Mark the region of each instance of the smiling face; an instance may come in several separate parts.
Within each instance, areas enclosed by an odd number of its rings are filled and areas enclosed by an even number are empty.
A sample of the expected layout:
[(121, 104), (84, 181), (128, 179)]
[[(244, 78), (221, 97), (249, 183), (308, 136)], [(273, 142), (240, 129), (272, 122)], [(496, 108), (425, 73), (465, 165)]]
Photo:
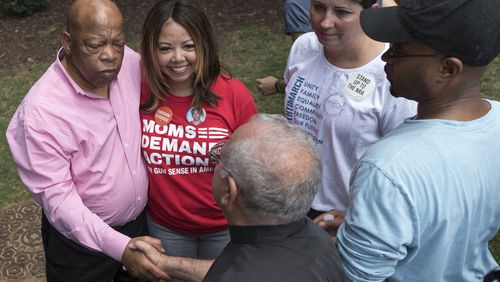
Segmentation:
[(170, 19), (164, 23), (158, 40), (157, 53), (157, 58), (161, 71), (167, 78), (171, 86), (174, 90), (178, 87), (185, 85), (191, 86), (194, 79), (195, 69), (195, 65), (197, 57), (194, 41), (186, 29), (182, 26), (171, 19)]
[(332, 48), (351, 48), (352, 44), (356, 44), (357, 41), (363, 34), (359, 21), (359, 17), (362, 10), (362, 6), (350, 0), (313, 0), (311, 5), (311, 24), (313, 29), (319, 40), (327, 49)]

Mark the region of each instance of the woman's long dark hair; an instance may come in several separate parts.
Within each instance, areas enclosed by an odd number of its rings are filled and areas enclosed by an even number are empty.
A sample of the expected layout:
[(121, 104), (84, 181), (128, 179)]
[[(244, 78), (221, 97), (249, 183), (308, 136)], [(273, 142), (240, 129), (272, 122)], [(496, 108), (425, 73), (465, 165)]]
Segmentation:
[(142, 69), (148, 85), (148, 99), (141, 105), (141, 109), (147, 112), (151, 112), (157, 109), (166, 92), (171, 89), (167, 78), (161, 71), (157, 58), (158, 40), (164, 24), (167, 20), (171, 19), (178, 24), (182, 26), (188, 31), (194, 42), (196, 54), (196, 62), (194, 67), (193, 96), (192, 105), (198, 108), (205, 104), (217, 106), (219, 97), (209, 89), (212, 85), (219, 75), (221, 71), (221, 64), (219, 60), (217, 43), (213, 33), (212, 27), (202, 8), (195, 2), (191, 0), (161, 0), (154, 5), (149, 12), (144, 23), (140, 51), (142, 59)]

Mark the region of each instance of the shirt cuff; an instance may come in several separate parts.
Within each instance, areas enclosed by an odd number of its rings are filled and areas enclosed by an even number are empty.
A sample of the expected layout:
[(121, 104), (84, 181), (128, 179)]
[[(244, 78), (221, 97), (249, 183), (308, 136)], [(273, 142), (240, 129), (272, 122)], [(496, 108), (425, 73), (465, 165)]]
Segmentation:
[(131, 238), (109, 227), (103, 235), (103, 242), (102, 247), (103, 253), (109, 256), (120, 263), (126, 247)]

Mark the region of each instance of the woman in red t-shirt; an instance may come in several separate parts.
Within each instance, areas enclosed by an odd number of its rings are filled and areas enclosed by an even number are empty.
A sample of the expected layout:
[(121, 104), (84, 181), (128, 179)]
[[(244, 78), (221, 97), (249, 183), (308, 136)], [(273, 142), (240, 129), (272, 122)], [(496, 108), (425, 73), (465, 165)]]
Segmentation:
[(226, 219), (215, 202), (211, 192), (211, 183), (214, 167), (209, 161), (209, 151), (215, 144), (228, 139), (232, 132), (257, 112), (252, 96), (246, 87), (238, 80), (222, 74), (215, 39), (209, 21), (200, 6), (190, 0), (164, 0), (158, 2), (149, 12), (144, 24), (141, 52), (144, 75), (141, 98), (142, 149), (149, 174), (149, 183), (148, 222), (151, 236), (161, 239), (167, 255), (200, 258), (215, 258), (229, 241)]

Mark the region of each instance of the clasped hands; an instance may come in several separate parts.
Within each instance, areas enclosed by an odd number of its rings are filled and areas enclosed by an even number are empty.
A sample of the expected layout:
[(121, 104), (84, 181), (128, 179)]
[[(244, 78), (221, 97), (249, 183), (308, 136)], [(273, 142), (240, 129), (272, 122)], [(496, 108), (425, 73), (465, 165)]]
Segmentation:
[(132, 238), (129, 242), (122, 257), (122, 263), (124, 267), (132, 276), (137, 277), (151, 281), (158, 281), (161, 279), (168, 280), (172, 277), (159, 267), (164, 250), (160, 240), (149, 236), (142, 236), (140, 237)]
[[(152, 281), (158, 281), (161, 279), (167, 280), (172, 279), (170, 275), (164, 271), (166, 263), (166, 256), (163, 255), (164, 251), (160, 240), (147, 236), (132, 238), (128, 244), (122, 258), (122, 263), (132, 276), (138, 277)], [(330, 234), (332, 242), (335, 244), (337, 243), (336, 237), (336, 233), (340, 225), (343, 223), (345, 214), (343, 211), (333, 209), (316, 217), (313, 221)], [(205, 267), (207, 271), (211, 263), (208, 263)]]

